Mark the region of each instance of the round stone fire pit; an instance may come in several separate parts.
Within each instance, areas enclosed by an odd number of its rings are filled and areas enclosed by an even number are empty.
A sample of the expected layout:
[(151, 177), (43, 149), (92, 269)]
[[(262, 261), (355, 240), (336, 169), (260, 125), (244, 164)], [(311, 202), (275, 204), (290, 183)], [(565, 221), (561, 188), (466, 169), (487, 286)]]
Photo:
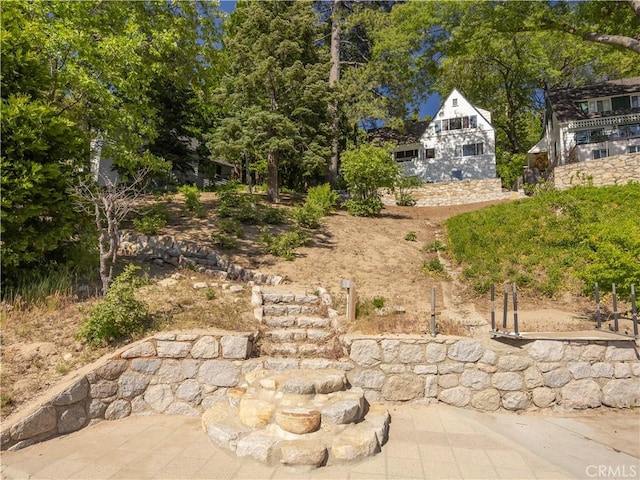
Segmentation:
[(203, 428), (216, 444), (234, 451), (240, 457), (247, 456), (271, 464), (320, 466), (352, 460), (377, 453), (386, 442), (390, 417), (385, 407), (368, 405), (361, 388), (349, 388), (345, 373), (338, 370), (320, 370), (301, 369), (282, 372), (259, 370), (246, 374), (246, 384), (228, 390), (226, 400), (213, 405), (202, 416)]

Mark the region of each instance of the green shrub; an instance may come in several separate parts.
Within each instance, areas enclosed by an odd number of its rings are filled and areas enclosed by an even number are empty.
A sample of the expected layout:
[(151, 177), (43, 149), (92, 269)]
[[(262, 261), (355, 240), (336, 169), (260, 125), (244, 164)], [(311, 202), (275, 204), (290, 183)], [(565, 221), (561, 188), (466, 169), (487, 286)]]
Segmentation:
[(269, 207), (263, 211), (261, 216), (261, 220), (265, 223), (273, 225), (279, 225), (285, 223), (287, 219), (287, 214), (284, 209), (274, 208)]
[(152, 214), (150, 215), (146, 215), (141, 218), (133, 220), (133, 225), (136, 230), (137, 231), (145, 235), (157, 235), (160, 229), (167, 225), (167, 219), (157, 214)]
[(212, 239), (214, 243), (218, 246), (223, 249), (233, 249), (237, 248), (238, 244), (237, 238), (219, 233), (212, 233)]
[(384, 206), (380, 198), (375, 198), (371, 197), (371, 198), (361, 200), (355, 199), (350, 199), (343, 202), (343, 205), (351, 215), (358, 216), (369, 217), (378, 215), (382, 210)]
[(443, 276), (445, 273), (445, 267), (438, 258), (433, 258), (424, 261), (422, 265), (422, 270), (425, 274), (438, 277), (439, 276)]
[(205, 292), (205, 298), (210, 301), (215, 299), (217, 295), (215, 290), (213, 288), (209, 287)]
[(342, 157), (341, 171), (348, 188), (351, 198), (344, 203), (350, 214), (358, 216), (373, 216), (378, 214), (383, 208), (379, 190), (384, 187), (392, 189), (399, 174), (399, 168), (396, 162), (391, 158), (391, 149), (367, 145), (363, 145), (357, 148), (345, 151)]
[(135, 291), (144, 282), (135, 274), (139, 267), (129, 264), (119, 276), (112, 283), (105, 298), (90, 308), (84, 321), (77, 332), (77, 338), (87, 343), (96, 345), (124, 339), (143, 332), (148, 325), (150, 317), (147, 305), (143, 302), (135, 298)]
[(380, 308), (384, 307), (385, 302), (385, 298), (381, 296), (379, 296), (373, 298), (372, 303), (374, 307), (379, 309)]
[(422, 247), (422, 251), (429, 253), (431, 253), (439, 251), (445, 251), (446, 249), (446, 245), (444, 244), (439, 240), (436, 240), (432, 242), (427, 244), (426, 244)]
[(321, 226), (321, 219), (323, 216), (323, 212), (319, 207), (305, 203), (304, 205), (292, 207), (291, 215), (296, 225), (303, 228), (316, 229)]
[(395, 188), (395, 198), (397, 206), (415, 206), (416, 202), (415, 198), (410, 194), (408, 190), (416, 187), (420, 186), (422, 182), (418, 178), (414, 177), (406, 177), (401, 175), (396, 179)]
[(305, 201), (305, 205), (314, 210), (320, 210), (323, 216), (329, 214), (332, 208), (336, 203), (338, 199), (338, 194), (332, 190), (330, 184), (325, 184), (309, 188)]
[(406, 241), (410, 241), (414, 242), (417, 241), (417, 236), (416, 232), (412, 231), (406, 234), (404, 238)]
[(217, 227), (223, 232), (227, 234), (233, 235), (237, 237), (242, 237), (244, 232), (243, 226), (237, 219), (233, 218), (225, 218), (218, 220)]
[(178, 188), (178, 192), (182, 194), (185, 198), (185, 205), (188, 211), (193, 212), (196, 216), (201, 217), (205, 216), (204, 206), (202, 204), (200, 200), (201, 192), (196, 185), (183, 185)]
[(307, 242), (307, 237), (305, 233), (297, 229), (288, 231), (279, 235), (273, 235), (269, 233), (266, 227), (260, 230), (259, 241), (264, 246), (267, 253), (290, 260), (294, 260), (294, 253), (295, 249), (306, 244)]

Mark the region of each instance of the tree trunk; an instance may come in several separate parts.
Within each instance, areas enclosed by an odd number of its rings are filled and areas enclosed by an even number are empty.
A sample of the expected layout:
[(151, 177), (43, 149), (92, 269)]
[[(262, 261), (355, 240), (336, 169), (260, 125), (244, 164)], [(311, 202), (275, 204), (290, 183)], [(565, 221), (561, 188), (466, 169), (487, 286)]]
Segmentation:
[[(330, 45), (331, 65), (329, 80), (329, 84), (332, 90), (338, 84), (340, 77), (340, 17), (342, 0), (332, 0), (331, 29), (331, 41)], [(331, 157), (329, 166), (328, 179), (332, 186), (335, 186), (338, 174), (339, 162), (339, 106), (337, 98), (335, 96), (329, 104), (329, 112), (331, 120)]]
[(275, 203), (279, 203), (278, 178), (278, 152), (273, 150), (268, 152), (267, 159), (267, 194), (270, 201)]

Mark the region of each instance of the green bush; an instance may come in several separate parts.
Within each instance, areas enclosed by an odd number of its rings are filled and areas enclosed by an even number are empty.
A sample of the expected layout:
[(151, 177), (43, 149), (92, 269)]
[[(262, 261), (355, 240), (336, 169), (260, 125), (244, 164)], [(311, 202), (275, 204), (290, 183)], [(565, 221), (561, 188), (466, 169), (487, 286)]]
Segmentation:
[(135, 274), (139, 267), (129, 264), (119, 276), (112, 283), (105, 298), (90, 308), (84, 321), (77, 332), (77, 338), (89, 344), (97, 345), (124, 339), (143, 332), (148, 325), (150, 317), (147, 305), (143, 302), (135, 298), (135, 291), (144, 282)]
[(212, 239), (214, 243), (221, 248), (226, 249), (234, 249), (238, 247), (238, 242), (237, 238), (219, 233), (212, 233)]
[(357, 148), (345, 151), (342, 157), (341, 171), (348, 188), (351, 198), (344, 203), (350, 214), (360, 216), (373, 216), (378, 214), (383, 208), (379, 190), (383, 188), (393, 189), (395, 182), (399, 175), (399, 168), (397, 164), (392, 158), (390, 148), (383, 148), (370, 145), (363, 145)]
[(406, 177), (401, 175), (396, 179), (395, 186), (395, 198), (397, 206), (416, 206), (416, 199), (409, 193), (409, 189), (420, 186), (422, 183), (417, 177)]
[(303, 228), (316, 229), (321, 226), (321, 220), (323, 216), (323, 212), (319, 207), (305, 203), (304, 205), (292, 207), (291, 215), (296, 225)]
[(305, 205), (314, 210), (320, 210), (323, 216), (328, 215), (338, 199), (338, 194), (332, 190), (330, 184), (325, 184), (309, 188), (305, 201)]
[(414, 242), (417, 241), (417, 236), (416, 232), (412, 231), (406, 234), (404, 238), (406, 241), (410, 241)]
[(237, 219), (233, 218), (225, 218), (218, 220), (217, 227), (223, 232), (227, 234), (233, 235), (237, 237), (242, 237), (244, 232), (243, 226)]
[(185, 205), (188, 211), (192, 212), (197, 216), (202, 218), (205, 214), (204, 207), (200, 200), (201, 192), (196, 185), (183, 185), (178, 188), (178, 192), (182, 194), (185, 198)]
[(279, 235), (273, 235), (269, 233), (266, 227), (260, 230), (259, 241), (264, 246), (267, 253), (290, 260), (294, 260), (294, 255), (295, 249), (306, 244), (307, 242), (307, 237), (305, 233), (297, 229), (288, 231)]
[(433, 258), (424, 261), (422, 265), (422, 270), (425, 274), (437, 277), (445, 275), (445, 270), (444, 266), (438, 258)]
[(379, 296), (373, 298), (372, 303), (374, 307), (379, 309), (380, 308), (384, 307), (385, 303), (385, 298), (381, 296)]
[(261, 220), (265, 223), (273, 225), (277, 225), (284, 224), (287, 219), (287, 214), (285, 210), (277, 208), (272, 208), (268, 207), (262, 212), (261, 216)]
[(343, 205), (351, 215), (369, 217), (377, 215), (381, 212), (384, 206), (380, 198), (370, 198), (366, 199), (350, 199), (343, 202)]
[(446, 249), (446, 245), (444, 244), (439, 240), (436, 240), (432, 242), (427, 244), (426, 244), (422, 247), (422, 251), (429, 253), (431, 253), (439, 251), (445, 251)]
[(160, 229), (167, 225), (167, 220), (161, 216), (157, 214), (152, 214), (150, 215), (146, 215), (140, 218), (133, 221), (133, 225), (135, 230), (145, 235), (157, 235)]

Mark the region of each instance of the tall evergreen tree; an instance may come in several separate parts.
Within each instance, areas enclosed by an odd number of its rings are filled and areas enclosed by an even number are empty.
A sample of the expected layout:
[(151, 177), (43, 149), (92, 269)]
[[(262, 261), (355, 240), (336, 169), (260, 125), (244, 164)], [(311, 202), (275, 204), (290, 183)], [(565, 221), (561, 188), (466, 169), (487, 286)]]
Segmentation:
[(225, 104), (228, 113), (211, 132), (208, 143), (213, 155), (239, 164), (246, 154), (266, 166), (268, 197), (275, 202), (279, 201), (280, 173), (284, 174), (284, 183), (299, 185), (325, 175), (329, 155), (330, 133), (327, 121), (328, 111), (328, 63), (318, 46), (318, 34), (314, 10), (309, 2), (299, 1), (254, 1), (239, 5), (232, 17), (230, 30), (224, 46), (230, 67), (218, 93), (218, 101)]

